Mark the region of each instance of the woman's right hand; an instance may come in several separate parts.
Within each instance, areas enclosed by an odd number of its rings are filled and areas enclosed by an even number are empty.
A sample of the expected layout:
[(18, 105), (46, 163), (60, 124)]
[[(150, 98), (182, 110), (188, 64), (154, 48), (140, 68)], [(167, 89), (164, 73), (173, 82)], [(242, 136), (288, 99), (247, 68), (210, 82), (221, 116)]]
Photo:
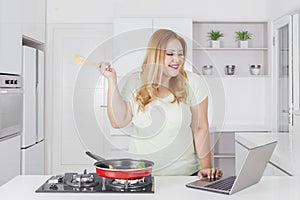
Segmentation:
[(99, 65), (99, 67), (101, 74), (109, 80), (115, 80), (117, 76), (116, 73), (116, 71), (112, 68), (110, 63), (106, 62), (101, 62)]

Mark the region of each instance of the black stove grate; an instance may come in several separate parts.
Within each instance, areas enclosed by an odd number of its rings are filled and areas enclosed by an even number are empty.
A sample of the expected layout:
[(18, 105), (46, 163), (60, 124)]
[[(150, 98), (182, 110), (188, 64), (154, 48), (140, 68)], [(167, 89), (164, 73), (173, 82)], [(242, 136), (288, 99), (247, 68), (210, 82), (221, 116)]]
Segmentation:
[[(90, 173), (94, 178), (93, 182), (91, 182), (84, 184), (80, 184), (80, 187), (78, 187), (78, 184), (73, 184), (74, 180), (74, 176), (79, 175), (76, 173), (67, 173), (63, 176), (53, 176), (46, 181), (43, 185), (38, 188), (35, 192), (40, 193), (154, 193), (154, 179), (151, 175), (144, 177), (144, 181), (140, 181), (136, 184), (130, 184), (126, 185), (118, 183), (116, 183), (114, 179), (109, 179), (98, 176), (96, 173)], [(56, 177), (60, 177), (59, 181)]]

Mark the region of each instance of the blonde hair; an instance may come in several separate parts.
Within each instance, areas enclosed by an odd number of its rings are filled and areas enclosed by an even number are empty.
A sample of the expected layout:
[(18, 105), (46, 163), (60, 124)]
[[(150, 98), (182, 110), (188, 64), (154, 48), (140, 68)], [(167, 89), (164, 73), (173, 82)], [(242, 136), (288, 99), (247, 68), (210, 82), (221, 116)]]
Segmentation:
[(185, 40), (174, 32), (170, 30), (164, 29), (160, 29), (153, 33), (149, 41), (147, 50), (142, 67), (142, 70), (140, 75), (142, 84), (141, 85), (137, 92), (136, 101), (139, 106), (139, 110), (144, 111), (146, 105), (153, 101), (157, 96), (158, 92), (158, 88), (160, 87), (163, 74), (163, 68), (165, 64), (166, 46), (169, 41), (173, 39), (177, 39), (180, 43), (183, 48), (184, 61), (180, 69), (179, 74), (175, 77), (171, 77), (169, 87), (170, 92), (174, 95), (174, 99), (171, 103), (177, 102), (178, 103), (186, 101), (187, 95), (186, 82), (187, 76), (184, 70), (184, 65), (187, 48)]

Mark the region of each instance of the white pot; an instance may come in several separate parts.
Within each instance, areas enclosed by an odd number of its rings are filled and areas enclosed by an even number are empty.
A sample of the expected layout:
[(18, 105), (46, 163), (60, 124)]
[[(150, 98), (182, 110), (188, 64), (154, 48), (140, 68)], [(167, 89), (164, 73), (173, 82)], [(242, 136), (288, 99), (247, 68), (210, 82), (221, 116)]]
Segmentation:
[(248, 48), (248, 41), (240, 41), (240, 48)]
[(212, 48), (220, 48), (220, 41), (214, 40), (212, 40), (211, 43)]

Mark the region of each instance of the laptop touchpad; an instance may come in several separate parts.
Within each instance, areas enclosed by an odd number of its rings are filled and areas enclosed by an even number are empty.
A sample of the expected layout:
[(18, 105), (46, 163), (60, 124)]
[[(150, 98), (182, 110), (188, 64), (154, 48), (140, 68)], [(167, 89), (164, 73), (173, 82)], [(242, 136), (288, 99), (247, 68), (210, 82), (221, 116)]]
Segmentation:
[(195, 186), (199, 186), (201, 187), (206, 185), (217, 180), (221, 179), (223, 177), (219, 177), (211, 179), (206, 178), (202, 178), (199, 180), (192, 182), (191, 184)]

